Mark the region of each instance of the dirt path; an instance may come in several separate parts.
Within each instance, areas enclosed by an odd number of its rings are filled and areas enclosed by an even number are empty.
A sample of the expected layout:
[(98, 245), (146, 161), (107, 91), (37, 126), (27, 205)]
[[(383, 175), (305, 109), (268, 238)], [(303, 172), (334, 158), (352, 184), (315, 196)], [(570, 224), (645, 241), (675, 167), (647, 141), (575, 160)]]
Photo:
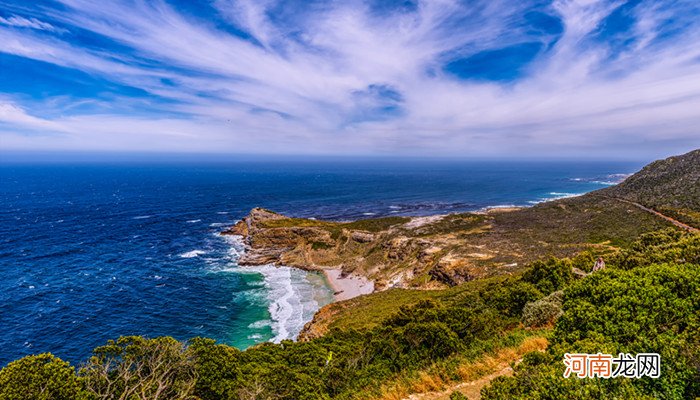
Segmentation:
[(545, 337), (532, 337), (525, 340), (517, 347), (504, 348), (491, 355), (487, 356), (473, 362), (463, 364), (456, 370), (462, 381), (443, 382), (432, 390), (422, 390), (412, 394), (391, 395), (387, 392), (387, 396), (381, 397), (382, 400), (449, 400), (450, 395), (457, 390), (471, 400), (480, 399), (481, 389), (489, 384), (494, 379), (500, 376), (509, 376), (513, 374), (512, 365), (520, 362), (524, 354), (533, 351), (544, 351), (549, 343)]
[(444, 391), (410, 395), (407, 400), (449, 400), (450, 395), (454, 392), (458, 391), (465, 395), (470, 400), (479, 400), (481, 397), (480, 390), (498, 376), (510, 376), (513, 374), (513, 370), (510, 366), (506, 366), (502, 369), (485, 377), (469, 382), (464, 382), (454, 386)]
[(675, 219), (665, 215), (657, 211), (647, 207), (635, 202), (621, 198), (613, 197), (615, 199), (619, 201), (633, 205), (645, 211), (655, 215), (666, 220), (670, 222), (676, 226), (681, 228), (690, 232), (700, 232), (700, 230), (689, 225), (683, 223)]

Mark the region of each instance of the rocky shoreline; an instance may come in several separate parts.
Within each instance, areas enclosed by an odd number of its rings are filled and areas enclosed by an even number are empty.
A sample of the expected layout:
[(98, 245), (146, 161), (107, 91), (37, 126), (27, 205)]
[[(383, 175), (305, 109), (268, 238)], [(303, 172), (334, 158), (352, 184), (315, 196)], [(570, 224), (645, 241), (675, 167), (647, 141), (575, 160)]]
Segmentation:
[[(420, 238), (416, 233), (427, 226), (441, 221), (445, 215), (410, 218), (400, 218), (380, 223), (381, 228), (353, 229), (351, 225), (368, 221), (381, 221), (381, 219), (343, 223), (292, 218), (260, 208), (255, 208), (244, 218), (221, 234), (242, 236), (247, 251), (239, 259), (239, 265), (284, 265), (306, 270), (324, 272), (332, 286), (344, 286), (336, 292), (350, 291), (351, 295), (338, 295), (338, 301), (354, 297), (358, 291), (366, 295), (368, 286), (380, 291), (393, 287), (413, 287), (432, 288), (458, 284), (474, 278), (467, 273), (447, 270), (446, 265), (433, 262), (442, 249), (432, 240)], [(426, 282), (417, 284), (412, 281), (418, 272), (427, 268), (433, 268), (426, 275)], [(348, 285), (347, 281), (356, 281), (356, 285)], [(413, 268), (405, 268), (413, 264)]]

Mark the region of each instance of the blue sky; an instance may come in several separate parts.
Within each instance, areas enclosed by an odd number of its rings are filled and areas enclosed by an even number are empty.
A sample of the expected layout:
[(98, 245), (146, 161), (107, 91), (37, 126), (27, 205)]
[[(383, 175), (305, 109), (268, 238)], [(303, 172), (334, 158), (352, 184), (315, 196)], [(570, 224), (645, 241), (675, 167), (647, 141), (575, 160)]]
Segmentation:
[(64, 0), (46, 1), (4, 0), (0, 3), (0, 151), (145, 152), (383, 155), (481, 157), (659, 157), (700, 147), (700, 2), (694, 0), (664, 1), (390, 0), (378, 1), (181, 0), (123, 1)]

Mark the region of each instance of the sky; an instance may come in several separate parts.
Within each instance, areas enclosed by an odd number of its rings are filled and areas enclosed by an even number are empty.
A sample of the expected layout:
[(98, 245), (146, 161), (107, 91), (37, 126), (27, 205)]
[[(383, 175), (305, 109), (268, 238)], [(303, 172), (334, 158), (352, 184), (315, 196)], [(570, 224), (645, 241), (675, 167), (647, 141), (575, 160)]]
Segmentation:
[(100, 0), (0, 0), (0, 152), (125, 152), (340, 155), (555, 158), (656, 158), (700, 148), (700, 3), (696, 0), (659, 1), (531, 0), (338, 0)]

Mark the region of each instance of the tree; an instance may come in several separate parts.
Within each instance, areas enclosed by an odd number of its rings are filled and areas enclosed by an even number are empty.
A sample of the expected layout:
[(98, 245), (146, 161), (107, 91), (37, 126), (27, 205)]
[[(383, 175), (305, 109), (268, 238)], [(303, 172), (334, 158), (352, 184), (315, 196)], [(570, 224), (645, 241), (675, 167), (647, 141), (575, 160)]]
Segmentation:
[[(243, 383), (240, 378), (241, 373), (239, 365), (240, 350), (233, 347), (221, 344), (216, 344), (215, 340), (199, 337), (189, 341), (189, 350), (195, 359), (195, 366), (197, 374), (196, 395), (205, 400), (234, 398), (236, 393), (240, 391)], [(261, 390), (252, 390), (253, 398), (261, 394)]]
[(72, 400), (84, 398), (79, 382), (74, 369), (69, 363), (62, 360), (49, 353), (28, 356), (10, 363), (0, 371), (0, 399), (7, 400)]
[(196, 373), (193, 357), (184, 344), (170, 337), (162, 337), (151, 339), (135, 336), (122, 337), (115, 341), (109, 341), (107, 345), (96, 348), (91, 358), (81, 369), (79, 373), (89, 393), (97, 399), (181, 400), (194, 399), (194, 391), (196, 380)]

